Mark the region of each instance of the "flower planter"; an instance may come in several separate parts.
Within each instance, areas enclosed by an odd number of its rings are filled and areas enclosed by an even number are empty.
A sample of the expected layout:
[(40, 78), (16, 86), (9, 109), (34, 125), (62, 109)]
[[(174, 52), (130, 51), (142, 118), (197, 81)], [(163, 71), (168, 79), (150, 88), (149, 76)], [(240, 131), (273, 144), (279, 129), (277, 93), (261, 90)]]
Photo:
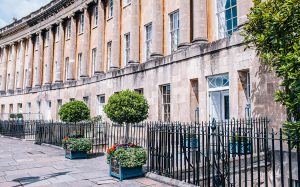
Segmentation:
[(251, 154), (252, 149), (252, 145), (251, 142), (234, 142), (236, 143), (230, 142), (229, 145), (229, 150), (230, 154)]
[(65, 154), (65, 158), (72, 159), (70, 160), (75, 159), (83, 159), (87, 158), (87, 152), (85, 151), (74, 151), (76, 152), (72, 151), (66, 150)]
[(118, 178), (121, 182), (124, 179), (135, 177), (143, 176), (144, 172), (143, 174), (142, 166), (131, 168), (127, 168), (121, 167), (117, 159), (115, 158), (111, 158), (110, 165), (110, 171), (109, 169), (110, 176)]

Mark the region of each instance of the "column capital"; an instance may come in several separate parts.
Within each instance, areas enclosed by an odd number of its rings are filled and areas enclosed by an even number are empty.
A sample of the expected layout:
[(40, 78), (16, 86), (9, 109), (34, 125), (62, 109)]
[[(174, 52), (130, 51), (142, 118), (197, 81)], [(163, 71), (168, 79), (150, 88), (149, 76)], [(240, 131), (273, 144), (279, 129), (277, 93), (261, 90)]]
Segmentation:
[(72, 12), (69, 16), (68, 14), (68, 18), (73, 18), (75, 16), (75, 12)]
[(40, 35), (42, 32), (42, 30), (40, 30), (35, 33), (36, 35)]
[(88, 7), (88, 4), (87, 3), (85, 4), (81, 7), (80, 11), (83, 12), (87, 11)]
[(60, 20), (59, 18), (56, 22), (57, 26), (58, 25), (62, 24), (63, 20), (62, 17)]
[(18, 40), (18, 43), (20, 43), (24, 41), (24, 38), (22, 38)]

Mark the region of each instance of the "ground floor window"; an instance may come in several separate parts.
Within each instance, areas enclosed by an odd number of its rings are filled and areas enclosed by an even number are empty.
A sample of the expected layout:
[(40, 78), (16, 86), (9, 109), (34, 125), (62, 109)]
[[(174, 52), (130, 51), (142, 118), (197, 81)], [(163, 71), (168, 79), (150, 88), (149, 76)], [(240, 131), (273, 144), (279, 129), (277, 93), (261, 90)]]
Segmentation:
[(171, 89), (170, 84), (166, 84), (168, 85), (163, 85), (160, 87), (161, 93), (161, 100), (162, 98), (161, 106), (162, 116), (162, 120), (167, 122), (170, 121), (171, 115), (170, 117), (171, 103)]
[(229, 75), (227, 74), (223, 74), (221, 75), (211, 76), (207, 78), (208, 82), (208, 101), (209, 119), (212, 120), (214, 119), (218, 121), (223, 120), (229, 120), (230, 118), (230, 112), (229, 108), (230, 104), (229, 93)]
[(105, 104), (105, 95), (99, 95), (97, 96), (98, 102), (98, 115), (103, 116), (104, 114), (103, 108)]

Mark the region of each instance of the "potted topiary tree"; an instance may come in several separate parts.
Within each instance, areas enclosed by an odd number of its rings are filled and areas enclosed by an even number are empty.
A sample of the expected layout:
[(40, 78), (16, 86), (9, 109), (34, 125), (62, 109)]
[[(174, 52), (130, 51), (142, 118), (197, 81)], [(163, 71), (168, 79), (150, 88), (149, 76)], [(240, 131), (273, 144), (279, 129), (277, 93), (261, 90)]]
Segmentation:
[(64, 122), (78, 122), (90, 119), (90, 110), (87, 106), (83, 101), (79, 101), (76, 100), (69, 102), (61, 106), (59, 113), (60, 119)]
[(127, 90), (125, 90), (114, 94), (109, 98), (108, 102), (104, 107), (104, 111), (110, 120), (116, 123), (121, 124), (125, 123), (126, 125), (125, 143), (128, 143), (129, 128), (129, 124), (134, 123), (138, 123), (144, 120), (148, 117), (148, 112), (149, 106), (147, 101), (144, 96), (140, 94), (135, 91)]
[(109, 165), (110, 163), (110, 176), (113, 176), (118, 178), (122, 181), (124, 179), (133, 177), (142, 176), (143, 174), (142, 166), (146, 163), (147, 158), (145, 149), (139, 146), (130, 143), (128, 144), (124, 144), (116, 145), (118, 144), (113, 145), (110, 149), (107, 150), (107, 161)]
[(146, 160), (146, 151), (142, 147), (128, 143), (129, 141), (129, 124), (138, 123), (144, 120), (148, 117), (148, 112), (149, 106), (144, 96), (134, 91), (129, 90), (125, 90), (114, 94), (109, 98), (107, 105), (104, 106), (104, 111), (111, 120), (116, 123), (121, 124), (126, 123), (125, 144), (119, 145), (115, 145), (107, 151), (108, 164), (110, 164), (110, 175), (118, 178), (122, 180), (126, 178), (139, 176), (143, 174), (142, 167)]
[(65, 150), (65, 157), (70, 159), (87, 158), (87, 152), (91, 150), (92, 144), (91, 140), (84, 138), (73, 138), (65, 137), (63, 140), (63, 147)]

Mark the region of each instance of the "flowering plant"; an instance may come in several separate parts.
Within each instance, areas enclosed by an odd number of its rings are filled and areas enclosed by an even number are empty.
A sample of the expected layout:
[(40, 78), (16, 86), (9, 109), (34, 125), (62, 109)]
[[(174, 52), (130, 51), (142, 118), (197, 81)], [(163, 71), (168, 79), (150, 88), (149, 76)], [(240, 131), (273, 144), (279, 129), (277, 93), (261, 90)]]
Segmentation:
[(132, 143), (127, 143), (129, 144), (118, 144), (120, 145), (114, 144), (111, 148), (107, 149), (107, 163), (110, 164), (112, 158), (113, 158), (117, 159), (121, 167), (132, 168), (141, 166), (145, 164), (147, 159), (146, 152), (144, 148), (140, 146), (138, 146)]
[(66, 136), (65, 136), (63, 140), (62, 141), (62, 147), (66, 150), (75, 151), (73, 152), (80, 151), (88, 151), (92, 148), (92, 144), (91, 140), (84, 138), (70, 138)]

